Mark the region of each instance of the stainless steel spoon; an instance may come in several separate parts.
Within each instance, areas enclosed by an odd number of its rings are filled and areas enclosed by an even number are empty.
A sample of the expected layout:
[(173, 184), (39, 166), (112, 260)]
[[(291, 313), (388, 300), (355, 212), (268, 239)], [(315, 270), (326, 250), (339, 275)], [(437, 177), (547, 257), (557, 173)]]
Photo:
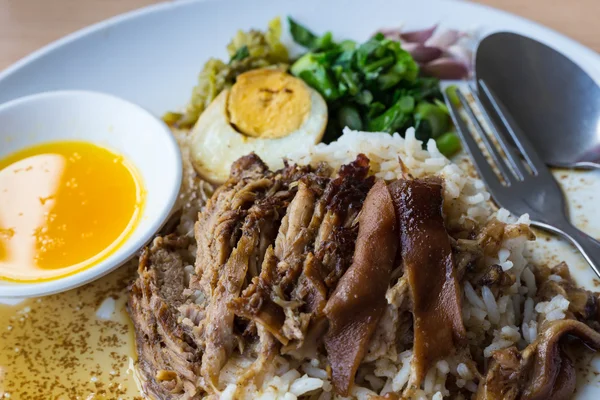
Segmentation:
[(483, 80), (502, 102), (545, 162), (551, 166), (573, 168), (600, 168), (600, 89), (594, 80), (580, 67), (561, 53), (533, 39), (515, 33), (501, 32), (488, 36), (482, 40), (476, 52), (475, 67), (477, 80)]

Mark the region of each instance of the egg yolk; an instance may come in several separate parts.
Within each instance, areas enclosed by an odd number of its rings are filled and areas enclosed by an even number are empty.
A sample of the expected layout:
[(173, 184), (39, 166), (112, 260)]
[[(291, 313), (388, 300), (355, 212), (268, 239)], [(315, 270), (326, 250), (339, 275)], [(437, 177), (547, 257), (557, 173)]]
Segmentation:
[(310, 92), (303, 81), (277, 69), (257, 69), (239, 75), (229, 94), (227, 110), (232, 124), (242, 133), (252, 137), (271, 138), (280, 138), (288, 135), (300, 127), (310, 112), (311, 106)]
[(74, 273), (95, 264), (108, 256), (120, 246), (138, 222), (143, 205), (144, 195), (137, 173), (127, 160), (105, 148), (86, 142), (70, 141), (48, 143), (26, 149), (12, 154), (0, 161), (0, 278), (17, 281), (35, 281), (50, 280)]

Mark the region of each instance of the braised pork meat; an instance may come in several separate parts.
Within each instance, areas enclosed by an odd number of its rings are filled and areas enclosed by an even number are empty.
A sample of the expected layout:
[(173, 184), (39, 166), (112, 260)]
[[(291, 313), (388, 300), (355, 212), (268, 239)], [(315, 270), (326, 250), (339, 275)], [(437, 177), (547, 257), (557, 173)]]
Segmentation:
[(576, 320), (556, 320), (548, 323), (538, 339), (520, 352), (515, 346), (495, 352), (487, 373), (480, 385), (476, 396), (476, 400), (568, 400), (574, 395), (576, 380), (574, 362), (566, 349), (568, 337), (578, 339), (594, 350), (600, 350), (600, 334), (585, 324)]
[[(577, 287), (564, 263), (552, 268), (531, 265), (517, 267), (495, 257), (507, 241), (533, 237), (527, 224), (509, 224), (492, 218), (480, 231), (449, 235), (444, 217), (444, 180), (436, 177), (385, 181), (372, 175), (370, 160), (363, 155), (334, 171), (324, 163), (312, 167), (287, 164), (273, 172), (253, 153), (233, 163), (229, 180), (215, 191), (196, 219), (194, 237), (164, 232), (141, 252), (137, 280), (131, 285), (128, 308), (135, 330), (138, 359), (136, 369), (143, 393), (151, 399), (168, 400), (218, 399), (226, 391), (230, 399), (247, 398), (246, 388), (270, 387), (286, 363), (288, 375), (317, 370), (321, 387), (297, 398), (331, 398), (330, 390), (341, 396), (353, 396), (373, 382), (383, 399), (420, 398), (436, 373), (448, 381), (434, 383), (449, 396), (472, 396), (479, 400), (563, 400), (571, 397), (575, 388), (575, 369), (568, 350), (572, 337), (599, 351), (600, 347), (600, 295)], [(503, 295), (505, 309), (509, 299), (520, 314), (527, 301), (537, 337), (507, 341), (484, 358), (478, 356), (472, 340), (496, 340), (471, 330), (469, 314), (487, 315), (473, 304), (482, 302), (476, 290), (486, 287)], [(540, 310), (534, 316), (533, 305), (563, 298), (565, 320), (543, 319)], [(529, 272), (528, 299), (522, 301), (521, 292), (511, 291), (520, 278), (513, 270)], [(463, 374), (469, 368), (471, 378), (457, 377), (459, 363)], [(519, 325), (524, 317), (513, 317), (513, 321), (503, 325)], [(461, 288), (468, 280), (471, 292), (463, 294)]]
[(327, 300), (352, 262), (358, 227), (357, 217), (375, 178), (368, 177), (369, 160), (361, 155), (352, 163), (342, 166), (334, 178), (326, 164), (315, 168), (287, 165), (280, 171), (270, 171), (255, 154), (238, 159), (232, 167), (230, 179), (215, 192), (200, 214), (195, 227), (196, 260), (183, 260), (181, 254), (189, 248), (186, 241), (176, 237), (157, 238), (153, 246), (144, 250), (140, 263), (139, 279), (132, 285), (129, 306), (138, 341), (139, 368), (146, 392), (160, 399), (192, 399), (218, 392), (224, 388), (219, 379), (221, 370), (234, 353), (249, 355), (256, 360), (243, 378), (256, 381), (284, 344), (289, 352), (302, 348), (306, 337), (311, 337), (310, 344), (322, 343), (321, 334), (327, 326), (323, 311)]
[(399, 180), (391, 185), (390, 189), (396, 210), (400, 229), (400, 246), (405, 275), (407, 276), (413, 304), (414, 346), (413, 370), (415, 371), (411, 385), (418, 387), (428, 370), (434, 362), (454, 354), (459, 346), (465, 341), (466, 333), (462, 319), (461, 296), (454, 265), (450, 240), (444, 225), (442, 210), (442, 182), (436, 178), (424, 180)]
[(337, 392), (343, 395), (347, 395), (354, 381), (354, 376), (364, 356), (368, 344), (386, 307), (385, 293), (389, 285), (397, 248), (397, 222), (391, 197), (384, 182), (379, 180), (369, 192), (359, 218), (359, 229), (353, 263), (343, 276), (327, 303), (324, 312), (329, 323), (329, 330), (325, 338), (325, 344), (332, 369), (332, 381)]
[(197, 384), (197, 378), (200, 374), (202, 350), (194, 338), (191, 326), (179, 323), (177, 307), (181, 307), (187, 300), (184, 295), (186, 287), (185, 270), (186, 261), (178, 251), (183, 249), (188, 244), (173, 237), (157, 237), (149, 247), (144, 249), (140, 258), (139, 269), (139, 276), (131, 288), (128, 309), (136, 330), (136, 345), (138, 357), (138, 371), (141, 376), (142, 387), (145, 392), (156, 398), (163, 399), (182, 398), (199, 399), (204, 392)]

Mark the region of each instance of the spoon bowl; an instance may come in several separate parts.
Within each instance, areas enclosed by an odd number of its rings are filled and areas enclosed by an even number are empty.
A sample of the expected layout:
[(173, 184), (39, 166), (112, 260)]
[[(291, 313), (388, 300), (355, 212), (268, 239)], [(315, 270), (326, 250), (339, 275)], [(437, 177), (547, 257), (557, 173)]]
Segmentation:
[[(581, 67), (559, 52), (550, 47), (535, 40), (515, 33), (499, 32), (486, 37), (480, 43), (477, 50), (475, 60), (476, 77), (483, 80), (502, 102), (519, 127), (523, 130), (544, 161), (551, 166), (573, 168), (600, 168), (600, 87)], [(501, 122), (495, 119), (496, 126), (501, 126)]]
[(124, 242), (108, 256), (90, 267), (64, 277), (47, 281), (15, 282), (0, 279), (0, 297), (27, 297), (52, 294), (74, 288), (101, 277), (120, 266), (133, 256), (161, 227), (167, 219), (176, 201), (181, 183), (182, 169), (181, 157), (177, 143), (166, 125), (139, 106), (111, 95), (101, 93), (81, 91), (59, 91), (38, 94), (22, 98), (0, 105), (0, 159), (18, 150), (46, 142), (63, 141), (87, 141), (107, 148), (125, 157), (137, 169), (145, 195), (145, 200), (139, 221)]

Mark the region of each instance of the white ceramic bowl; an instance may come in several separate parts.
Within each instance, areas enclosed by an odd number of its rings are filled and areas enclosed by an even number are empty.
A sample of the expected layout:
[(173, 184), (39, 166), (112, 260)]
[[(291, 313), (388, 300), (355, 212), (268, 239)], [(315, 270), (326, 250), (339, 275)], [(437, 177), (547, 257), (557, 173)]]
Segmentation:
[(182, 167), (181, 157), (177, 143), (165, 124), (137, 105), (108, 94), (82, 91), (59, 91), (43, 93), (25, 97), (0, 105), (0, 159), (13, 152), (29, 146), (45, 142), (63, 140), (85, 140), (108, 148), (124, 156), (135, 165), (141, 177), (146, 196), (144, 208), (139, 222), (130, 236), (112, 255), (95, 265), (69, 276), (46, 282), (18, 283), (0, 280), (0, 297), (26, 297), (44, 295), (60, 292), (82, 285), (98, 278), (117, 268), (134, 255), (161, 227), (167, 219), (177, 198), (181, 183)]

